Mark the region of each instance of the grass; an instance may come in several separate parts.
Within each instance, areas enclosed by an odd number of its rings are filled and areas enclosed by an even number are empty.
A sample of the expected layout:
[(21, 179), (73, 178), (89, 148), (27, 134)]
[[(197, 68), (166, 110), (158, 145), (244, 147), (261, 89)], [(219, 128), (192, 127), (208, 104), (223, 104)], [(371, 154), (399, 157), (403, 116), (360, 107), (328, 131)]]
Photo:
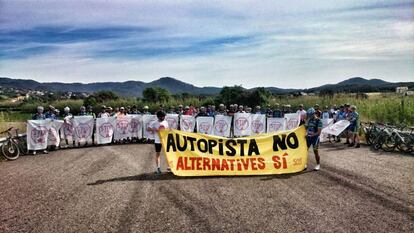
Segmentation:
[[(290, 104), (294, 110), (301, 104), (308, 108), (318, 104), (322, 107), (325, 106), (339, 105), (347, 103), (356, 105), (361, 117), (361, 121), (374, 121), (393, 124), (400, 124), (414, 126), (414, 96), (409, 96), (403, 97), (394, 93), (382, 93), (374, 95), (370, 95), (366, 98), (358, 98), (354, 95), (344, 94), (338, 94), (333, 97), (307, 96), (302, 96), (296, 97), (290, 96), (272, 97), (269, 101), (269, 105), (274, 108), (278, 103), (279, 105)], [(61, 100), (49, 103), (35, 103), (20, 105), (21, 112), (12, 112), (4, 111), (0, 112), (0, 122), (6, 122), (25, 121), (30, 118), (35, 111), (38, 105), (48, 106), (50, 104), (63, 111), (64, 106), (69, 106), (72, 113), (77, 114), (80, 108), (83, 104), (83, 100)], [(108, 101), (102, 104), (107, 106), (116, 107), (137, 105), (140, 110), (144, 105), (148, 105), (151, 112), (158, 110), (160, 103), (148, 103), (132, 98), (120, 98), (122, 99)], [(210, 97), (205, 99), (189, 98), (184, 100), (171, 98), (168, 102), (162, 103), (166, 109), (172, 106), (176, 107), (180, 104), (185, 105), (204, 106), (213, 103), (213, 99)], [(100, 109), (100, 103), (93, 107), (97, 113)]]

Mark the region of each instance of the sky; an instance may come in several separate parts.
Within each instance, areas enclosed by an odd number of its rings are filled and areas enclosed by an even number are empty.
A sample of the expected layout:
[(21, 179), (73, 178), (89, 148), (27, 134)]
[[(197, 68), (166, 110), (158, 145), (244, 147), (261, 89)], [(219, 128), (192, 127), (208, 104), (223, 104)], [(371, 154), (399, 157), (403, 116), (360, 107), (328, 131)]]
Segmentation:
[(164, 77), (170, 77), (199, 86), (226, 86), (241, 85), (247, 88), (266, 86), (285, 88), (308, 88), (330, 83), (336, 83), (352, 77), (377, 78), (392, 82), (403, 81), (414, 81), (414, 0), (377, 1), (371, 0), (343, 0), (235, 1), (188, 1), (150, 0), (146, 1), (118, 0), (68, 0), (51, 1), (43, 0), (22, 1), (18, 0), (0, 0), (0, 77), (31, 79), (42, 82), (80, 82), (84, 83), (135, 80), (149, 82)]

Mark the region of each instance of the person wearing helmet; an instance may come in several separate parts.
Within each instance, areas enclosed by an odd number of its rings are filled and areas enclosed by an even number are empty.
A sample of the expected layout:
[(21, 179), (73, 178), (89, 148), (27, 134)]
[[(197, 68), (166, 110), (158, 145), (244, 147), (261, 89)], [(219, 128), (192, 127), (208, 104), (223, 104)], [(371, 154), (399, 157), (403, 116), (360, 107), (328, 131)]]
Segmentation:
[[(156, 113), (158, 121), (154, 121), (148, 126), (147, 130), (152, 132), (154, 133), (155, 145), (155, 150), (156, 174), (161, 174), (161, 170), (160, 157), (161, 149), (162, 147), (160, 137), (158, 131), (161, 130), (169, 128), (168, 123), (165, 119), (166, 113), (163, 111), (159, 111)], [(166, 169), (169, 170), (169, 167)]]
[(317, 166), (313, 169), (317, 171), (320, 170), (320, 158), (318, 149), (319, 143), (319, 137), (321, 133), (322, 127), (322, 122), (318, 117), (314, 108), (309, 108), (307, 111), (307, 122), (305, 123), (306, 131), (306, 137), (308, 150), (312, 145), (314, 153), (316, 162)]
[(350, 134), (349, 138), (350, 138), (352, 142), (348, 145), (348, 147), (352, 147), (355, 146), (356, 148), (360, 148), (360, 144), (358, 132), (359, 127), (359, 115), (357, 111), (356, 112), (356, 107), (357, 106), (353, 105), (351, 106), (350, 107), (350, 111), (347, 118), (350, 123), (349, 128), (349, 134)]
[(44, 110), (44, 107), (42, 106), (38, 106), (37, 108), (37, 112), (32, 116), (32, 120), (42, 120), (46, 119), (46, 117), (44, 113), (43, 114)]

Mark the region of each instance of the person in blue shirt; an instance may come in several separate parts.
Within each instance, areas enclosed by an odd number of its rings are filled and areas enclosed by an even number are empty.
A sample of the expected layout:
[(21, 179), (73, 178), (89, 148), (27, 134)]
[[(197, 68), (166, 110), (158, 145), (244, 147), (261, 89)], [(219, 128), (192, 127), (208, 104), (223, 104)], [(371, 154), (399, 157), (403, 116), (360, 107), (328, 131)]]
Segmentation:
[(45, 117), (46, 119), (57, 120), (57, 117), (55, 113), (55, 108), (53, 106), (49, 105), (49, 109), (47, 113), (46, 112)]
[(46, 119), (46, 117), (44, 113), (43, 114), (44, 108), (43, 106), (38, 106), (37, 108), (37, 112), (32, 116), (32, 120), (42, 120)]
[(349, 128), (350, 138), (352, 142), (348, 145), (348, 147), (352, 147), (355, 146), (356, 148), (360, 148), (360, 144), (358, 132), (359, 126), (359, 115), (357, 111), (356, 113), (356, 107), (357, 106), (353, 105), (350, 107), (350, 111), (347, 117), (350, 123)]
[(320, 170), (320, 157), (318, 149), (319, 145), (319, 137), (321, 133), (322, 127), (322, 122), (317, 116), (314, 108), (311, 108), (307, 110), (307, 122), (305, 123), (306, 131), (306, 137), (308, 150), (312, 145), (315, 156), (316, 164), (317, 164), (314, 169), (316, 171)]

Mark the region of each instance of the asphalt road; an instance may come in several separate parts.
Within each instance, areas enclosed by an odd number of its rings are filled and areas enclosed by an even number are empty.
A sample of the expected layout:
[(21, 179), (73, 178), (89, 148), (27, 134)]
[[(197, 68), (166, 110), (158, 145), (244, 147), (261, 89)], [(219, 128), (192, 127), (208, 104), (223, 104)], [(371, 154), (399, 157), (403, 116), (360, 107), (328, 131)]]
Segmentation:
[[(207, 232), (414, 232), (414, 157), (391, 153), (372, 152), (366, 147), (350, 150), (342, 145), (321, 145), (322, 166), (320, 171), (311, 171), (290, 175), (235, 177), (207, 177), (185, 178), (176, 177), (170, 173), (154, 175), (153, 145), (133, 144), (90, 148), (60, 150), (47, 155), (25, 156), (13, 162), (0, 162), (0, 232)], [(314, 158), (312, 153), (308, 167), (313, 167)]]

